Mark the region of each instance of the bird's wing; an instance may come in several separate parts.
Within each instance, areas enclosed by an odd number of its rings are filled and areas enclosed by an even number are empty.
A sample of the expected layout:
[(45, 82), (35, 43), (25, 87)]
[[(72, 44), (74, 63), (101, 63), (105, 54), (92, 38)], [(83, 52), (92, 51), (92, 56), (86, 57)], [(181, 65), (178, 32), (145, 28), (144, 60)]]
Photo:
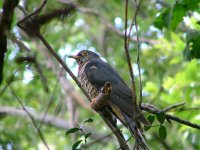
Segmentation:
[(134, 111), (133, 113), (135, 107), (137, 107), (135, 101), (134, 101), (132, 96), (132, 92), (126, 84), (118, 74), (111, 66), (100, 59), (96, 60), (93, 60), (88, 63), (85, 67), (85, 73), (89, 81), (99, 90), (101, 89), (101, 88), (105, 83), (106, 82), (110, 82), (112, 87), (112, 92), (113, 92), (110, 97), (109, 101), (117, 106), (124, 112), (131, 116), (133, 116)]

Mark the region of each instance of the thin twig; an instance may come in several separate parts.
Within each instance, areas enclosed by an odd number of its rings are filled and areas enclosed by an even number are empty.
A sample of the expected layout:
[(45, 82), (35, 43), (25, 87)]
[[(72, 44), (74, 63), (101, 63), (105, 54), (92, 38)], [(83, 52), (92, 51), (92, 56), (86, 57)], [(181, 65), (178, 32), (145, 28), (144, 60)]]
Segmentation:
[(134, 18), (136, 32), (137, 42), (137, 60), (139, 75), (139, 84), (140, 96), (139, 103), (139, 107), (141, 107), (142, 101), (142, 82), (141, 75), (140, 60), (140, 45), (139, 41), (140, 43), (138, 32), (137, 16), (138, 10), (140, 5), (142, 1), (143, 0), (140, 1), (138, 5), (137, 4), (137, 0), (135, 0), (136, 5), (135, 20)]
[[(129, 50), (129, 45), (131, 37), (131, 32), (134, 24), (135, 22), (136, 33), (137, 37), (136, 35), (137, 43), (137, 61), (139, 73), (139, 85), (140, 95), (139, 106), (141, 105), (142, 101), (142, 89), (141, 74), (140, 66), (139, 53), (139, 41), (140, 43), (138, 33), (137, 19), (136, 21), (138, 12), (141, 2), (143, 1), (141, 0), (137, 6), (137, 1), (135, 1), (136, 5), (136, 10), (133, 17), (130, 27), (130, 28), (127, 39), (127, 46)], [(133, 72), (132, 68), (131, 66), (131, 71)], [(134, 72), (133, 75), (134, 77)], [(134, 85), (135, 87), (135, 84)]]
[[(129, 45), (127, 33), (127, 28), (128, 18), (127, 20), (128, 14), (128, 0), (126, 0), (125, 7), (125, 29), (124, 44), (124, 49), (126, 54), (128, 66), (129, 68), (130, 78), (131, 76), (132, 89), (133, 93), (132, 91), (133, 98), (135, 102), (135, 105), (137, 105), (137, 99), (135, 87), (135, 81), (133, 71), (130, 57), (129, 52)], [(135, 146), (137, 150), (139, 150), (139, 141), (138, 143), (137, 138), (135, 138)], [(135, 113), (134, 116), (136, 115)], [(135, 130), (133, 131), (136, 132)], [(134, 134), (137, 135), (136, 133)]]
[(39, 136), (47, 150), (51, 150), (50, 149), (41, 131), (37, 126), (36, 122), (34, 118), (31, 114), (26, 108), (23, 104), (22, 102), (17, 95), (11, 86), (9, 86), (13, 95), (14, 95), (21, 106), (31, 120)]
[[(39, 8), (38, 8), (33, 12), (27, 15), (21, 20), (17, 23), (19, 27), (20, 26), (21, 26), (22, 23), (28, 19), (29, 19), (33, 16), (37, 14), (42, 10), (45, 5), (47, 1), (48, 0), (43, 0), (43, 1)], [(23, 10), (21, 6), (20, 8), (18, 5), (18, 9), (19, 7), (22, 11)], [(25, 12), (24, 10), (23, 12)], [(26, 12), (27, 14), (27, 11)]]
[(128, 19), (127, 21), (128, 11), (128, 0), (126, 0), (125, 9), (125, 29), (124, 44), (124, 49), (126, 54), (128, 66), (129, 67), (129, 71), (131, 79), (133, 93), (133, 97), (136, 102), (137, 99), (135, 87), (135, 81), (133, 72), (132, 67), (132, 66), (129, 53), (128, 51), (129, 51), (128, 43), (127, 30), (127, 25)]
[[(131, 32), (135, 22), (138, 12), (138, 10), (142, 1), (143, 0), (141, 0), (137, 6), (136, 4), (136, 10), (133, 17), (130, 27), (128, 35), (128, 39), (127, 43), (128, 41), (128, 47), (131, 39)], [(136, 42), (138, 42), (137, 37), (136, 38)]]
[(166, 107), (168, 108), (163, 109), (162, 111), (166, 113), (167, 112), (171, 110), (172, 109), (185, 105), (185, 102), (181, 102), (183, 103), (179, 103)]

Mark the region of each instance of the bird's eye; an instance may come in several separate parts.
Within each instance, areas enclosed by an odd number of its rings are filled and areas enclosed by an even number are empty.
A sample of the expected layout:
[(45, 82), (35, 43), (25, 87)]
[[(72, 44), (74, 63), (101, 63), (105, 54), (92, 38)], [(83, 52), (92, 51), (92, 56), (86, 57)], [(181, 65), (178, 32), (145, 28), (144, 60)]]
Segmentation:
[(86, 52), (82, 52), (82, 56), (87, 56), (89, 54)]

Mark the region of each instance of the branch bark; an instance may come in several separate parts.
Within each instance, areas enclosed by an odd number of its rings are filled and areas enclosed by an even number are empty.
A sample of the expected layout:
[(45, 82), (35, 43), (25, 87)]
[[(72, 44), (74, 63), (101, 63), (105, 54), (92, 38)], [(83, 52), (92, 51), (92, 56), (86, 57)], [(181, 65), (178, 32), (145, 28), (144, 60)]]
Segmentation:
[(14, 10), (14, 9), (18, 3), (20, 1), (18, 0), (4, 0), (3, 2), (3, 6), (1, 11), (0, 14), (0, 45), (1, 49), (0, 54), (0, 85), (3, 79), (3, 72), (4, 60), (4, 56), (7, 50), (7, 37), (5, 32), (9, 30), (10, 30), (13, 16)]
[[(167, 119), (175, 121), (181, 124), (183, 124), (190, 127), (200, 130), (200, 125), (192, 123), (189, 121), (181, 119), (178, 117), (165, 113), (165, 116)], [(141, 109), (153, 114), (157, 114), (163, 111), (150, 104), (144, 103), (141, 105)], [(180, 105), (179, 103), (178, 107)], [(174, 104), (173, 107), (174, 109)]]

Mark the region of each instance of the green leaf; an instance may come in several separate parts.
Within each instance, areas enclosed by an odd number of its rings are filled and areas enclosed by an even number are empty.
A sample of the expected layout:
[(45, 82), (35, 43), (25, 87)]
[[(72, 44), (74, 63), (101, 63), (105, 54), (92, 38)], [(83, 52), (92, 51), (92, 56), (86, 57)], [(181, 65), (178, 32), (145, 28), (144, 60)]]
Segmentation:
[(144, 126), (144, 130), (147, 131), (152, 127), (150, 126)]
[(183, 0), (183, 2), (182, 0), (183, 6), (184, 4), (188, 11), (189, 10), (193, 10), (198, 9), (199, 5), (198, 5), (200, 2), (199, 0), (191, 0), (193, 1), (189, 0)]
[(174, 8), (172, 12), (172, 17), (170, 23), (170, 28), (173, 30), (175, 30), (179, 24), (181, 21), (182, 23), (183, 17), (186, 13), (186, 9), (185, 9), (184, 5), (180, 4), (177, 2), (174, 6)]
[(77, 150), (77, 148), (83, 140), (78, 140), (80, 141), (75, 142), (72, 147), (72, 150)]
[(161, 113), (156, 114), (157, 120), (162, 124), (163, 124), (165, 120), (165, 116), (164, 112), (159, 112)]
[(159, 29), (161, 29), (165, 27), (168, 27), (170, 22), (171, 10), (172, 9), (167, 8), (169, 9), (165, 9), (158, 17), (157, 16), (154, 22), (154, 26)]
[(152, 124), (154, 122), (155, 116), (153, 115), (149, 115), (147, 119), (148, 119), (148, 121)]
[(167, 136), (167, 131), (165, 126), (160, 126), (159, 129), (159, 134), (160, 138), (165, 139)]
[(86, 120), (85, 119), (84, 124), (88, 122), (93, 122), (93, 120), (94, 119), (90, 118)]
[(72, 128), (67, 131), (66, 131), (65, 135), (67, 136), (68, 134), (77, 132), (78, 131), (82, 129), (76, 127), (74, 128)]
[(91, 133), (87, 133), (85, 136), (85, 140), (93, 133), (89, 132)]

